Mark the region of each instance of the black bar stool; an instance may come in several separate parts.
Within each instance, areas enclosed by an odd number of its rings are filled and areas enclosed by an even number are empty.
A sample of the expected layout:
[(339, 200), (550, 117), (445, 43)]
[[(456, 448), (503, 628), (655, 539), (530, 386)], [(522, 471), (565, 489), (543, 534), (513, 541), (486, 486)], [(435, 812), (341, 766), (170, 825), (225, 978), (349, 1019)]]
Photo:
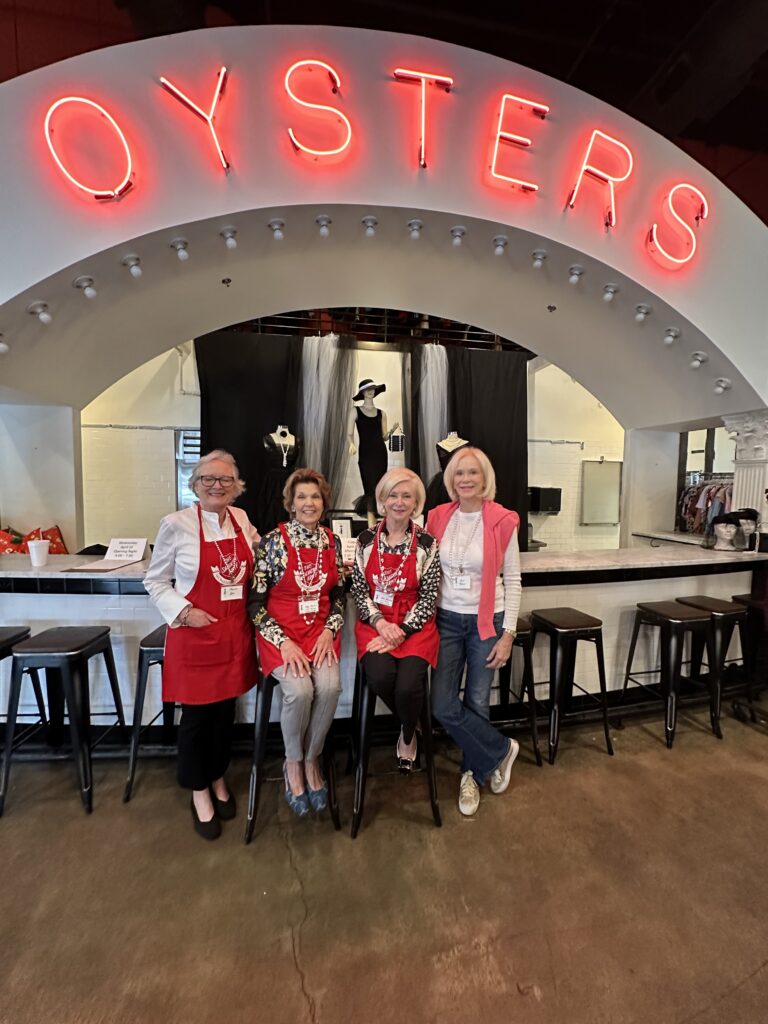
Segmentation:
[[(660, 675), (661, 696), (665, 703), (665, 735), (667, 748), (671, 748), (674, 742), (682, 664), (684, 638), (686, 633), (701, 635), (707, 648), (709, 665), (715, 666), (710, 612), (674, 601), (638, 603), (633, 628), (621, 698), (623, 700), (630, 680), (653, 694), (655, 691), (637, 679), (638, 675)], [(660, 629), (661, 662), (659, 670), (649, 670), (632, 674), (632, 667), (636, 645), (640, 629), (643, 624)], [(710, 713), (712, 729), (717, 738), (722, 738), (719, 725), (719, 683), (710, 686)], [(711, 677), (718, 674), (710, 672), (711, 683), (715, 682)]]
[(68, 710), (73, 753), (77, 763), (82, 803), (87, 813), (92, 811), (92, 791), (90, 725), (90, 704), (88, 663), (90, 658), (102, 653), (104, 658), (121, 733), (125, 734), (125, 721), (111, 644), (109, 627), (75, 627), (51, 628), (14, 646), (5, 743), (5, 752), (0, 780), (0, 815), (3, 810), (8, 786), (14, 734), (23, 675), (31, 673), (42, 668), (46, 670), (46, 680), (51, 669), (56, 672), (61, 681), (64, 699)]
[[(530, 729), (533, 749), (537, 765), (542, 767), (542, 759), (539, 747), (532, 656), (533, 647), (531, 622), (527, 616), (519, 616), (517, 622), (517, 630), (513, 646), (523, 650), (523, 671), (520, 694), (516, 698), (521, 705), (528, 693)], [(508, 710), (510, 703), (510, 691), (512, 658), (508, 663), (499, 670), (499, 694), (501, 706)]]
[[(601, 707), (607, 751), (610, 756), (614, 755), (609, 728), (607, 702), (607, 693), (602, 636), (602, 620), (570, 607), (533, 610), (531, 614), (532, 636), (532, 648), (539, 632), (544, 633), (550, 638), (550, 668), (549, 763), (554, 765), (557, 755), (561, 723), (567, 714), (574, 687)], [(574, 681), (577, 645), (580, 639), (595, 644), (600, 690), (599, 698), (594, 696)]]
[[(353, 839), (357, 836), (362, 820), (371, 744), (371, 735), (376, 703), (376, 697), (368, 687), (363, 667), (359, 664), (359, 716), (357, 724), (359, 729), (358, 754), (355, 775), (355, 783), (351, 835)], [(428, 788), (434, 824), (440, 828), (442, 824), (437, 791), (437, 782), (432, 739), (432, 727), (429, 670), (424, 676), (424, 694), (420, 719), (421, 729), (421, 743), (425, 757)]]
[[(264, 775), (263, 767), (266, 753), (266, 744), (273, 694), (277, 682), (271, 674), (264, 680), (260, 675), (257, 686), (254, 733), (254, 745), (250, 778), (244, 840), (246, 844), (250, 843), (252, 838), (259, 806), (261, 789)], [(323, 766), (328, 787), (328, 808), (335, 831), (340, 830), (341, 826), (338, 803), (333, 745), (329, 734), (326, 738), (322, 756)]]
[[(757, 655), (768, 617), (768, 610), (765, 599), (756, 598), (749, 594), (739, 594), (732, 597), (734, 602), (743, 606), (747, 615), (746, 633), (747, 639), (747, 649), (744, 648), (744, 633), (741, 632), (744, 670), (746, 679), (744, 688), (749, 716), (752, 722), (757, 722), (757, 715), (754, 706), (755, 693), (753, 688), (758, 687), (757, 699), (759, 699), (759, 692), (768, 683), (768, 679), (762, 680), (757, 679)], [(743, 705), (736, 699), (732, 704), (732, 709), (736, 717), (743, 721), (745, 718)]]
[[(31, 630), (26, 627), (0, 627), (0, 662), (11, 656), (13, 646), (29, 637)], [(32, 682), (40, 720), (36, 726), (31, 726), (36, 730), (40, 726), (47, 726), (46, 712), (39, 675), (36, 669), (32, 669), (29, 674)]]
[(167, 625), (162, 625), (140, 640), (138, 666), (132, 725), (128, 775), (122, 800), (127, 803), (131, 798), (140, 746), (140, 738), (145, 729), (150, 727), (162, 714), (163, 722), (163, 742), (167, 745), (173, 745), (173, 723), (175, 706), (174, 702), (162, 702), (162, 708), (146, 726), (142, 726), (143, 709), (150, 666), (158, 665), (162, 668), (164, 660), (164, 650)]

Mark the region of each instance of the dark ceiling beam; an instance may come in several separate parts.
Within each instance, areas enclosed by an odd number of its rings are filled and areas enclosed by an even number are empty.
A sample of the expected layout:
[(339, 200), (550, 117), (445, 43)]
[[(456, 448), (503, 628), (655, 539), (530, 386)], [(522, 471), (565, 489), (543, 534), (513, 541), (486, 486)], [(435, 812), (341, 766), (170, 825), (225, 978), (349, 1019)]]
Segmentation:
[(744, 90), (758, 61), (768, 49), (768, 15), (765, 0), (715, 0), (685, 39), (678, 45), (626, 107), (627, 112), (666, 136), (672, 138), (685, 133), (695, 122), (704, 123), (725, 107)]

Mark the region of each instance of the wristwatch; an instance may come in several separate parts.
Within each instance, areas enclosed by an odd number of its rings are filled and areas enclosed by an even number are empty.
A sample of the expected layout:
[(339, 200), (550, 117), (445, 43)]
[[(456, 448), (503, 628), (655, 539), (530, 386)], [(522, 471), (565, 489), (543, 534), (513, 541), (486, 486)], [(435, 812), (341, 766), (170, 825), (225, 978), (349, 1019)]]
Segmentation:
[(514, 639), (516, 635), (516, 630), (514, 629), (504, 628), (503, 631), (504, 634), (510, 636)]

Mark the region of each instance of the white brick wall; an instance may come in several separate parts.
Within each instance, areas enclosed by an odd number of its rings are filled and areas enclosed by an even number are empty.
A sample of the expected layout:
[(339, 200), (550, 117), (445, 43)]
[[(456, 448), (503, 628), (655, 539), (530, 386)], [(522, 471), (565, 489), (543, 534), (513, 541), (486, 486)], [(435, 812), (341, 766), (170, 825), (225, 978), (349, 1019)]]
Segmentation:
[(112, 536), (145, 536), (153, 543), (161, 517), (176, 509), (176, 471), (173, 430), (129, 429), (102, 427), (82, 427), (83, 496), (85, 544), (102, 543), (107, 545)]

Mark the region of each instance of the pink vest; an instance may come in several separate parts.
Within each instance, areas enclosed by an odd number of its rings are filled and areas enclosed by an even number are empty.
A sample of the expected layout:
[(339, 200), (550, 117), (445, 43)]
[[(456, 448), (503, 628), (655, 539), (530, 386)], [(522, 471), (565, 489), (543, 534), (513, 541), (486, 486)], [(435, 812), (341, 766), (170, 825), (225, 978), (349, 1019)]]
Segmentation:
[[(496, 586), (496, 578), (501, 570), (507, 547), (515, 531), (519, 526), (519, 517), (517, 513), (506, 509), (496, 502), (484, 500), (482, 508), (483, 534), (483, 568), (482, 572), (480, 604), (478, 612), (478, 631), (481, 639), (488, 639), (495, 635), (493, 622)], [(450, 519), (459, 506), (458, 501), (437, 506), (428, 513), (427, 532), (441, 542)]]

